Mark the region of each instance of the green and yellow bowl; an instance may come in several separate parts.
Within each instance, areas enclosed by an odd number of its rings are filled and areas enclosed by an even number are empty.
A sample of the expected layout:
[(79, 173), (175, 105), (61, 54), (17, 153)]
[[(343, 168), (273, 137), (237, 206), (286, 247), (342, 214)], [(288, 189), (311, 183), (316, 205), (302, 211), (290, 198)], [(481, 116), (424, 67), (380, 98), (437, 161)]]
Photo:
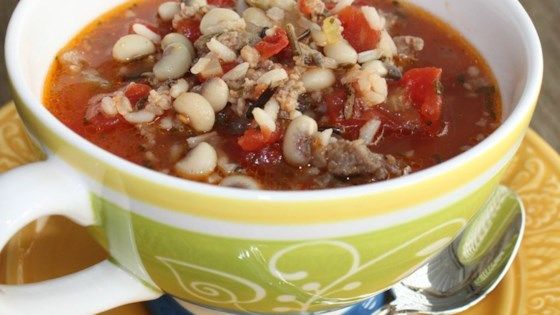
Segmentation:
[(46, 1), (21, 0), (8, 32), (6, 57), (17, 109), (32, 137), (47, 152), (47, 158), (63, 165), (87, 186), (95, 216), (94, 234), (110, 253), (114, 262), (125, 268), (147, 285), (157, 288), (187, 302), (232, 312), (275, 313), (303, 313), (338, 309), (369, 297), (400, 280), (452, 241), (496, 187), (525, 134), (536, 103), (541, 83), (543, 62), (539, 39), (529, 18), (516, 0), (491, 1), (481, 0), (450, 1), (411, 0), (416, 4), (439, 16), (461, 32), (480, 50), (494, 72), (499, 83), (504, 106), (504, 122), (491, 136), (470, 150), (446, 162), (411, 175), (378, 183), (348, 188), (293, 192), (249, 191), (207, 185), (171, 177), (130, 163), (84, 140), (52, 116), (41, 103), (42, 90), (48, 69), (56, 54), (82, 27), (120, 2), (115, 0), (77, 1), (54, 0)]

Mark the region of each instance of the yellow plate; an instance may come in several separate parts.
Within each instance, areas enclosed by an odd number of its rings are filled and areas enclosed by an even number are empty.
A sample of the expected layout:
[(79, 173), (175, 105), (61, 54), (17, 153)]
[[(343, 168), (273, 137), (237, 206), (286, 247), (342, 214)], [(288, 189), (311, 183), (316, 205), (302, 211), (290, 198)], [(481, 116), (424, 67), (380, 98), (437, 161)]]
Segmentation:
[[(523, 199), (527, 212), (527, 228), (520, 252), (511, 269), (502, 283), (491, 295), (478, 305), (464, 314), (502, 314), (507, 315), (520, 314), (560, 314), (560, 157), (534, 131), (529, 131), (503, 182), (517, 191)], [(0, 255), (0, 283), (25, 283), (41, 281), (78, 271), (105, 258), (105, 252), (92, 240), (84, 229), (61, 217), (51, 217), (32, 224), (15, 236)], [(0, 109), (0, 172), (36, 160), (40, 155), (27, 138), (13, 105), (8, 105)], [(136, 315), (149, 314), (141, 302), (103, 313), (113, 315)]]

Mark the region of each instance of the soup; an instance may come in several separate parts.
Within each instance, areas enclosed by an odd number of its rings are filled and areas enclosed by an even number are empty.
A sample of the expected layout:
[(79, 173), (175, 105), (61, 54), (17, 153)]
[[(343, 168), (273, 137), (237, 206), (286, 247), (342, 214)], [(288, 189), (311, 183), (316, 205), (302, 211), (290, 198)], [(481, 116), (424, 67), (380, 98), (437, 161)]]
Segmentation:
[(449, 159), (474, 146), (496, 129), (501, 120), (501, 107), (497, 83), (482, 57), (460, 34), (424, 11), (405, 2), (384, 0), (333, 1), (311, 0), (250, 0), (247, 5), (229, 0), (193, 0), (189, 2), (164, 2), (160, 0), (144, 0), (125, 4), (95, 21), (62, 50), (53, 64), (45, 88), (44, 103), (57, 118), (74, 131), (100, 147), (134, 163), (171, 175), (206, 183), (251, 189), (290, 190), (322, 189), (370, 183), (406, 175)]

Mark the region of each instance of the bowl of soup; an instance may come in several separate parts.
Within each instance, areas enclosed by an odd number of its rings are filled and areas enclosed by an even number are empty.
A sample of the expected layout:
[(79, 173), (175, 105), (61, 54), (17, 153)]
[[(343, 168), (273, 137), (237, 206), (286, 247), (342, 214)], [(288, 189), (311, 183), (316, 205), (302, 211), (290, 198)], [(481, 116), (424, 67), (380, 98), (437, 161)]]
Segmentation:
[(157, 0), (68, 2), (60, 0), (45, 2), (23, 0), (14, 15), (7, 37), (7, 63), (17, 108), (32, 138), (47, 152), (47, 163), (55, 163), (60, 177), (71, 176), (85, 186), (92, 233), (109, 252), (112, 261), (145, 283), (184, 301), (230, 312), (303, 313), (333, 310), (359, 302), (396, 283), (451, 242), (492, 193), (516, 151), (532, 117), (542, 78), (542, 57), (538, 35), (520, 4), (515, 1), (490, 2), (479, 0), (455, 2), (367, 0), (348, 1), (294, 0), (254, 0), (243, 2), (224, 0), (161, 1)]

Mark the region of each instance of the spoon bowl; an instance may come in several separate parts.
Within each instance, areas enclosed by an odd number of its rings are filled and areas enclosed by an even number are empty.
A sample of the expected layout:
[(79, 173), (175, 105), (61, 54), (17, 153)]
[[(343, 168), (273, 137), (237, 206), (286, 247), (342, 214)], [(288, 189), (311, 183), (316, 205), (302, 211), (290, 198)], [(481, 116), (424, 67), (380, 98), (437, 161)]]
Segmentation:
[(391, 289), (395, 299), (379, 310), (374, 314), (395, 314), (410, 313), (433, 314), (454, 314), (465, 310), (475, 305), (491, 292), (504, 277), (512, 263), (520, 246), (524, 229), (525, 214), (522, 202), (515, 192), (504, 186), (499, 187), (485, 205), (470, 222), (459, 237), (440, 253)]

